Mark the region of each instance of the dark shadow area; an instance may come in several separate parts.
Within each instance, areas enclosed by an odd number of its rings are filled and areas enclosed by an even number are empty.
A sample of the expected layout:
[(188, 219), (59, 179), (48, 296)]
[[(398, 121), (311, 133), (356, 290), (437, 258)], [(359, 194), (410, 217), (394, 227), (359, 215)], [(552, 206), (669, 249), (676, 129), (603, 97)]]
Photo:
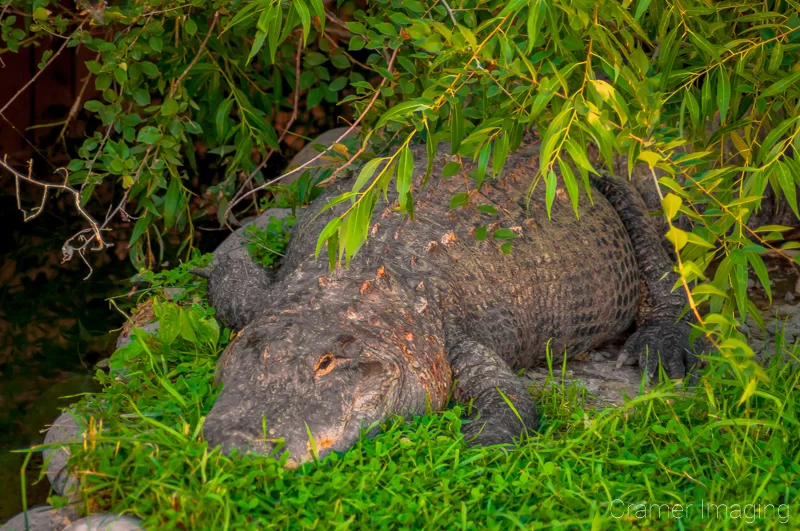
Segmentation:
[[(113, 351), (114, 336), (108, 332), (119, 326), (123, 317), (109, 306), (106, 298), (125, 289), (126, 279), (134, 273), (130, 263), (109, 252), (87, 255), (94, 271), (89, 279), (83, 280), (89, 270), (78, 257), (62, 265), (61, 244), (82, 226), (66, 197), (54, 199), (42, 215), (26, 224), (17, 208), (12, 179), (3, 175), (0, 196), (0, 317), (0, 484), (4, 485), (4, 495), (0, 500), (0, 520), (4, 520), (21, 510), (21, 489), (19, 473), (25, 454), (11, 452), (43, 441), (42, 429), (59, 414), (60, 409), (76, 399), (62, 398), (96, 390), (97, 386), (92, 378), (95, 364)], [(28, 468), (28, 504), (45, 503), (50, 486), (46, 479), (34, 486), (42, 463), (38, 453)]]

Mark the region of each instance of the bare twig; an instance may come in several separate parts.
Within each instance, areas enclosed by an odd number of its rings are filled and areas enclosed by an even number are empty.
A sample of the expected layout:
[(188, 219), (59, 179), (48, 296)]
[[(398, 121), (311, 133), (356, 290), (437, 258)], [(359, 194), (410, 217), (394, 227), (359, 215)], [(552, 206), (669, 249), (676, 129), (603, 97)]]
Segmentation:
[[(9, 12), (14, 15), (29, 18), (33, 18), (33, 15), (30, 13), (26, 13), (23, 11), (19, 9), (11, 7)], [(10, 6), (10, 1), (9, 4)]]
[[(0, 161), (0, 165), (14, 175), (16, 188), (17, 204), (24, 217), (24, 221), (29, 221), (39, 216), (43, 211), (50, 190), (64, 190), (73, 195), (77, 211), (90, 225), (90, 229), (85, 229), (72, 237), (69, 241), (86, 232), (92, 232), (92, 236), (88, 240), (84, 247), (93, 240), (97, 242), (97, 246), (91, 250), (100, 250), (110, 245), (103, 240), (101, 232), (103, 228), (97, 222), (81, 205), (81, 196), (79, 191), (69, 185), (68, 180), (69, 172), (64, 168), (57, 168), (57, 172), (62, 172), (64, 176), (63, 183), (48, 183), (36, 180), (32, 175), (32, 161), (28, 162), (28, 175), (18, 172), (8, 163), (7, 156)], [(41, 203), (31, 211), (26, 211), (21, 205), (20, 181), (24, 181), (42, 188), (44, 191)], [(68, 247), (65, 243), (64, 252), (67, 260)]]
[[(108, 212), (103, 223), (99, 224), (81, 205), (81, 192), (68, 184), (69, 172), (64, 168), (57, 168), (56, 171), (65, 175), (62, 183), (46, 183), (32, 177), (32, 161), (28, 162), (28, 175), (18, 172), (8, 163), (6, 155), (0, 162), (0, 167), (4, 168), (14, 175), (16, 188), (17, 204), (24, 217), (24, 221), (29, 221), (37, 217), (42, 213), (49, 194), (50, 190), (64, 190), (73, 195), (77, 211), (91, 226), (78, 232), (66, 240), (62, 247), (63, 258), (62, 263), (71, 260), (76, 252), (90, 269), (87, 279), (93, 272), (84, 255), (86, 250), (99, 251), (114, 245), (105, 241), (102, 236), (102, 232), (119, 212), (123, 210), (131, 188), (126, 190), (117, 206)], [(20, 180), (43, 188), (44, 194), (39, 205), (31, 211), (26, 211), (21, 205)], [(134, 178), (138, 178), (152, 149), (151, 145), (146, 152), (141, 165)], [(80, 242), (79, 246), (72, 244), (77, 238)], [(95, 243), (94, 247), (89, 246)], [(92, 234), (87, 236), (87, 232)]]
[(79, 255), (87, 267), (88, 267), (89, 271), (85, 277), (83, 279), (84, 281), (89, 279), (93, 273), (93, 269), (83, 253), (79, 253)]
[(327, 20), (333, 23), (341, 28), (348, 33), (345, 35), (351, 38), (353, 34), (350, 31), (345, 22), (326, 10), (325, 14)]
[[(83, 259), (83, 254), (89, 245), (96, 237), (99, 231), (105, 230), (108, 225), (111, 221), (120, 211), (126, 214), (124, 210), (131, 188), (127, 188), (124, 193), (123, 196), (117, 205), (113, 210), (109, 209), (102, 225), (100, 225), (98, 231), (92, 237), (88, 238), (81, 236), (91, 229), (85, 229), (74, 235), (66, 241), (62, 249), (65, 256), (65, 261), (70, 259), (76, 251)], [(141, 164), (133, 178), (134, 183), (137, 180), (142, 170), (146, 165), (147, 160), (154, 146), (150, 145), (146, 151)], [(82, 238), (83, 244), (79, 247), (72, 246), (71, 242), (77, 238)], [(94, 251), (103, 249), (101, 245), (99, 247), (90, 249)], [(103, 242), (103, 246), (108, 247), (114, 245)]]
[(197, 62), (202, 54), (219, 19), (219, 11), (216, 11), (208, 32), (201, 44), (196, 55), (190, 63), (182, 73), (172, 84), (172, 85), (169, 95), (171, 98), (185, 77), (187, 75)]
[(0, 119), (6, 122), (11, 129), (21, 138), (22, 138), (27, 145), (38, 155), (51, 167), (55, 169), (46, 156), (21, 132), (18, 129), (3, 113), (0, 113)]
[(363, 68), (377, 73), (377, 70), (367, 65), (360, 62), (353, 57), (334, 39), (326, 32), (323, 36), (336, 48), (340, 48), (345, 56), (353, 63)]
[(333, 182), (340, 172), (352, 164), (365, 150), (367, 143), (366, 140), (359, 149), (343, 164), (337, 167), (333, 173), (324, 181), (320, 183), (320, 186), (324, 186), (328, 184)]
[[(106, 217), (101, 229), (106, 227), (116, 214), (122, 211), (124, 216), (135, 219), (139, 219), (127, 214), (124, 209), (131, 187), (125, 190), (122, 198), (115, 208), (107, 213)], [(142, 160), (142, 162), (134, 175), (132, 179), (133, 183), (137, 181), (143, 169), (147, 165), (147, 160), (153, 148), (153, 144), (150, 144), (147, 149)]]
[[(39, 69), (33, 77), (10, 98), (2, 108), (0, 108), (0, 114), (6, 111), (10, 106), (29, 86), (33, 84), (36, 80), (54, 61), (63, 51), (67, 46), (71, 39), (69, 37), (50, 58), (43, 68)], [(81, 31), (84, 24), (88, 21), (88, 17), (83, 20), (78, 28), (71, 34), (74, 35)]]
[[(296, 63), (295, 90), (292, 115), (286, 124), (282, 133), (277, 142), (279, 146), (287, 135), (291, 127), (298, 117), (298, 113), (300, 89), (300, 81), (301, 69), (300, 65), (302, 58), (302, 39), (298, 39)], [(234, 196), (232, 202), (234, 205), (244, 190), (251, 182), (257, 173), (261, 171), (266, 165), (275, 150), (273, 149), (266, 153), (260, 164), (253, 170)], [(230, 214), (231, 208), (227, 208), (224, 219), (227, 221), (227, 216)]]
[(142, 15), (143, 16), (150, 16), (167, 13), (172, 11), (184, 9), (192, 7), (191, 6), (191, 4), (187, 4), (183, 5), (167, 9), (156, 11), (149, 12)]
[[(65, 142), (65, 134), (71, 120), (75, 118), (80, 110), (80, 106), (83, 96), (92, 77), (91, 72), (87, 72), (85, 79), (77, 97), (69, 111), (68, 115), (64, 124), (56, 141), (57, 142)], [(94, 60), (98, 62), (102, 54), (98, 53)]]
[[(124, 214), (124, 207), (126, 203), (130, 190), (130, 188), (125, 190), (122, 198), (115, 208), (107, 212), (105, 220), (102, 226), (104, 228), (118, 212), (122, 211)], [(135, 219), (139, 219), (131, 216), (128, 217)], [(126, 216), (128, 215), (125, 213)]]
[(660, 202), (663, 202), (664, 197), (663, 196), (658, 179), (653, 167), (651, 165), (650, 169), (651, 175), (653, 179), (655, 187), (656, 190), (660, 199)]
[(325, 26), (325, 35), (329, 34), (340, 38), (349, 40), (354, 34), (348, 30), (341, 29), (337, 27), (329, 26)]
[[(3, 8), (2, 12), (0, 12), (0, 23), (2, 23), (3, 18), (6, 12), (10, 5), (12, 0), (8, 0), (5, 4)], [(1, 56), (0, 58), (0, 65), (4, 68), (6, 65)]]
[(454, 25), (454, 30), (457, 23), (454, 13), (449, 5), (446, 0), (439, 0), (439, 1), (445, 8), (448, 13), (451, 20)]
[(81, 186), (81, 192), (89, 182), (94, 166), (100, 154), (103, 150), (105, 144), (110, 136), (114, 123), (114, 121), (112, 121), (107, 128), (106, 132), (102, 140), (98, 146), (95, 155), (92, 160), (88, 166), (88, 170), (87, 175), (83, 182)]
[(8, 0), (5, 4), (3, 8), (2, 12), (0, 12), (0, 20), (1, 22), (6, 12), (10, 6), (12, 0)]
[[(231, 202), (226, 211), (226, 216), (236, 204), (253, 194), (268, 187), (285, 178), (306, 168), (316, 161), (332, 149), (333, 145), (342, 141), (355, 129), (363, 119), (374, 104), (380, 94), (380, 90), (388, 80), (384, 77), (369, 103), (359, 116), (357, 120), (341, 135), (328, 147), (305, 163), (285, 173), (280, 176), (257, 187), (251, 190), (236, 200)], [(391, 71), (395, 59), (400, 48), (394, 50), (386, 68)]]

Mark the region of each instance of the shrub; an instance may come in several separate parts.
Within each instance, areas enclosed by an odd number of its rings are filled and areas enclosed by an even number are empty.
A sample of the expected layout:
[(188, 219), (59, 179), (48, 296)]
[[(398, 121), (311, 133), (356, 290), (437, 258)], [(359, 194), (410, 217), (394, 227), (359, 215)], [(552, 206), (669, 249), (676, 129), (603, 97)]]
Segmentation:
[[(541, 140), (540, 172), (530, 186), (546, 186), (549, 207), (559, 181), (573, 198), (590, 173), (624, 155), (629, 174), (639, 162), (660, 186), (662, 209), (677, 256), (682, 289), (686, 289), (700, 330), (709, 337), (743, 388), (743, 402), (754, 396), (757, 380), (768, 380), (737, 328), (751, 314), (760, 324), (760, 316), (747, 295), (748, 271), (753, 270), (771, 299), (764, 254), (771, 252), (784, 257), (799, 244), (781, 240), (787, 226), (748, 226), (768, 188), (798, 215), (796, 184), (800, 178), (800, 60), (800, 4), (795, 0), (743, 1), (607, 0), (378, 0), (365, 11), (348, 1), (326, 6), (321, 0), (274, 0), (101, 4), (79, 13), (50, 0), (12, 0), (3, 7), (2, 36), (10, 52), (57, 34), (65, 39), (55, 53), (45, 53), (41, 67), (46, 68), (65, 47), (84, 46), (98, 55), (87, 64), (99, 96), (83, 104), (101, 123), (67, 165), (67, 185), (85, 205), (100, 184), (121, 188), (123, 199), (110, 213), (126, 210), (137, 216), (129, 243), (133, 261), (140, 266), (151, 253), (149, 236), (175, 230), (190, 242), (194, 219), (187, 178), (198, 171), (194, 148), (201, 139), (208, 152), (219, 157), (217, 182), (207, 188), (209, 202), (220, 223), (227, 223), (234, 207), (269, 184), (261, 171), (270, 154), (280, 148), (299, 110), (330, 104), (352, 105), (358, 124), (374, 142), (353, 153), (337, 144), (326, 154), (346, 165), (368, 158), (353, 185), (351, 206), (319, 235), (335, 261), (357, 253), (381, 191), (393, 182), (400, 194), (400, 213), (413, 213), (411, 142), (425, 143), (430, 163), (438, 142), (448, 140), (455, 161), (448, 171), (459, 172), (463, 156), (477, 160), (478, 171), (468, 176), (475, 187), (499, 174), (509, 153), (519, 146), (524, 131), (535, 128)], [(64, 247), (73, 254), (103, 248), (105, 222), (87, 228), (85, 242)]]

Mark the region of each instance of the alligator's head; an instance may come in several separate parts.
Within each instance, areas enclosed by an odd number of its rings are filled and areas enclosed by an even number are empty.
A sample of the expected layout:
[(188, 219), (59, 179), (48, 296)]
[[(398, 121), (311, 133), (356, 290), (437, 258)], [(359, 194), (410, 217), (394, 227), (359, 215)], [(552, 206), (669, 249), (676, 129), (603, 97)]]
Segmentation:
[(353, 334), (332, 323), (317, 324), (325, 319), (320, 316), (313, 320), (314, 324), (301, 325), (280, 316), (261, 319), (249, 324), (229, 346), (220, 362), (217, 377), (225, 385), (205, 422), (203, 433), (212, 446), (220, 445), (225, 453), (235, 448), (240, 451), (264, 454), (291, 452), (287, 466), (294, 467), (317, 456), (321, 458), (333, 450), (344, 451), (358, 441), (362, 428), (386, 418), (397, 404), (403, 371), (377, 344), (367, 346)]

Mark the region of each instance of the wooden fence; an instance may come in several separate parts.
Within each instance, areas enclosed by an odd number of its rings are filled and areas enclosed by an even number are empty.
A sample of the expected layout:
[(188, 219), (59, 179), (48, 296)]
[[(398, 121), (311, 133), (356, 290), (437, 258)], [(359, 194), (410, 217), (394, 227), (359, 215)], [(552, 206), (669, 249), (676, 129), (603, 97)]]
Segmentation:
[[(88, 72), (84, 63), (95, 57), (92, 52), (83, 48), (70, 48), (65, 50), (38, 78), (32, 85), (18, 95), (14, 102), (0, 117), (0, 156), (7, 155), (16, 162), (29, 157), (32, 150), (31, 143), (39, 149), (46, 148), (45, 139), (58, 135)], [(43, 40), (42, 45), (21, 49), (16, 53), (7, 52), (0, 55), (0, 109), (38, 72), (42, 54), (49, 48), (56, 49), (64, 42), (59, 39)], [(73, 121), (67, 135), (83, 135), (82, 123)], [(82, 100), (91, 99), (95, 93), (91, 80)]]

